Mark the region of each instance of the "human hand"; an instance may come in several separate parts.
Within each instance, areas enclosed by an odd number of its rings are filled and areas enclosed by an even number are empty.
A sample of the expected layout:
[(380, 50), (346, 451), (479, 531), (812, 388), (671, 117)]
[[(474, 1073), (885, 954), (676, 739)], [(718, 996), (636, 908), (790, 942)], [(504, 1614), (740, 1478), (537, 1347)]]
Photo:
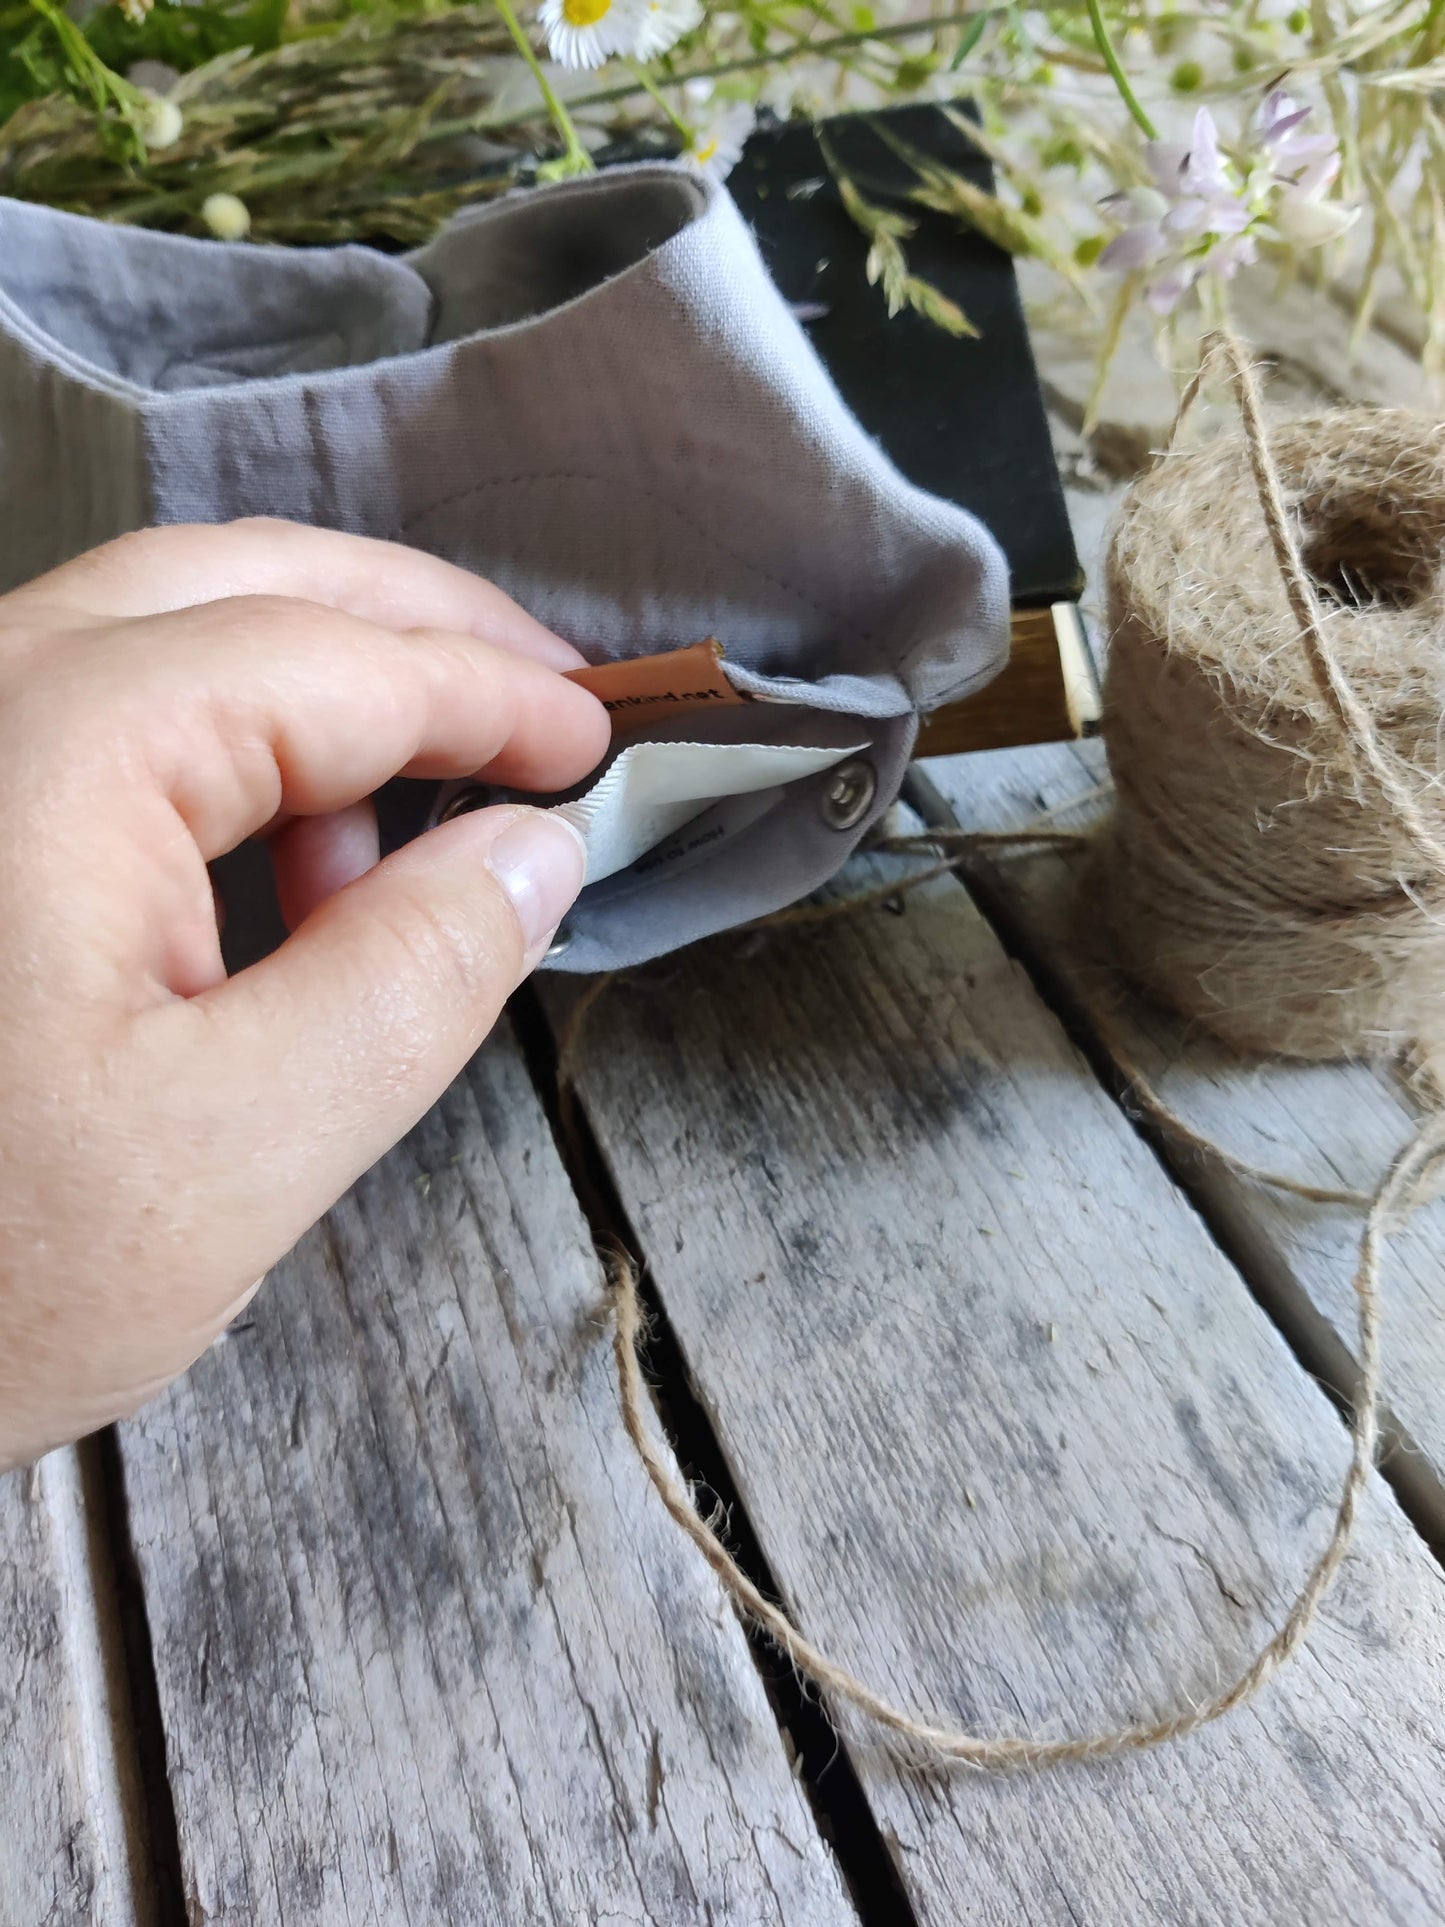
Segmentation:
[[(509, 993), (540, 958), (584, 879), (582, 842), (559, 820), (525, 808), (490, 809), (446, 823), (380, 863), (370, 794), (394, 774), (443, 778), (481, 771), (504, 785), (551, 792), (579, 780), (605, 752), (609, 725), (601, 704), (556, 673), (582, 659), (488, 584), (413, 550), (283, 523), (262, 521), (130, 535), (0, 599), (0, 1470), (130, 1412), (195, 1359), (300, 1235), (430, 1106), (492, 1027)], [(266, 831), (291, 936), (273, 956), (226, 980), (207, 861)]]

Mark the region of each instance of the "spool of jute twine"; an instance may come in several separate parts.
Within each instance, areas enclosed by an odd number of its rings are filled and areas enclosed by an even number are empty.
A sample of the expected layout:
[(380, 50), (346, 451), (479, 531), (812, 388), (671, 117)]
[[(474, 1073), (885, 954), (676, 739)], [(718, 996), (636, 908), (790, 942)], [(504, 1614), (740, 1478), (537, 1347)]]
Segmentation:
[[(1110, 594), (1116, 622), (1104, 725), (1119, 803), (1091, 858), (1128, 974), (1235, 1044), (1316, 1058), (1432, 1042), (1445, 1028), (1445, 797), (1441, 792), (1445, 698), (1445, 430), (1411, 415), (1349, 411), (1267, 432), (1254, 372), (1241, 347), (1226, 333), (1212, 338), (1179, 413), (1188, 413), (1212, 356), (1222, 360), (1239, 404), (1244, 434), (1167, 458), (1135, 489), (1111, 553)], [(826, 1696), (871, 1718), (907, 1756), (983, 1769), (1043, 1767), (1152, 1747), (1187, 1735), (1245, 1703), (1300, 1647), (1347, 1554), (1379, 1437), (1381, 1252), (1392, 1220), (1415, 1201), (1424, 1177), (1445, 1151), (1445, 1111), (1430, 1112), (1369, 1197), (1300, 1183), (1256, 1168), (1199, 1138), (1152, 1092), (1113, 1045), (1143, 1105), (1168, 1132), (1207, 1149), (1247, 1176), (1310, 1198), (1357, 1202), (1366, 1209), (1354, 1281), (1360, 1333), (1349, 1463), (1330, 1532), (1276, 1632), (1218, 1693), (1162, 1717), (1056, 1737), (978, 1732), (896, 1705), (811, 1642), (744, 1572), (654, 1436), (639, 1349), (646, 1326), (635, 1265), (617, 1256), (615, 1352), (623, 1423), (662, 1502), (734, 1602)], [(979, 852), (1086, 840), (1043, 826), (1017, 833), (931, 832), (883, 847), (937, 859), (903, 888), (955, 867)], [(573, 1068), (587, 1015), (612, 979), (602, 978), (575, 1005), (558, 1063), (567, 1122)], [(768, 927), (846, 916), (899, 893), (893, 884), (858, 898), (782, 912)]]
[[(1114, 957), (1136, 982), (1235, 1047), (1320, 1059), (1445, 1045), (1445, 424), (1401, 411), (1342, 410), (1314, 419), (1231, 436), (1165, 458), (1134, 488), (1117, 529), (1107, 568), (1111, 642), (1104, 729), (1117, 799), (1093, 871)], [(1258, 406), (1247, 364), (1239, 362), (1247, 429)], [(1261, 497), (1271, 540), (1260, 542)]]

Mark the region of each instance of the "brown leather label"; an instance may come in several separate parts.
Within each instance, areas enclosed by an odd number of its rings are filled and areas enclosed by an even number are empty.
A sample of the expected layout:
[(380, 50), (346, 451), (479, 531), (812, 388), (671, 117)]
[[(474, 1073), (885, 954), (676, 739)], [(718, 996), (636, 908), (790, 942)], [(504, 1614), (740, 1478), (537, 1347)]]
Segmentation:
[(567, 678), (592, 691), (610, 712), (615, 733), (650, 725), (663, 718), (705, 709), (739, 705), (750, 700), (734, 689), (721, 669), (722, 645), (712, 639), (669, 652), (567, 671)]

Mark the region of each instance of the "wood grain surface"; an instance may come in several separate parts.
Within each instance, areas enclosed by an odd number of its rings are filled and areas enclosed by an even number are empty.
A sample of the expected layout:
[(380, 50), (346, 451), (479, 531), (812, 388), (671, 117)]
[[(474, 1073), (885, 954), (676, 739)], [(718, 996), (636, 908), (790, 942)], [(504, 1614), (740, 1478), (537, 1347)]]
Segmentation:
[[(1419, 1118), (1412, 1089), (1390, 1065), (1294, 1063), (1234, 1054), (1156, 1006), (1130, 995), (1102, 960), (1093, 962), (1079, 944), (1078, 858), (1035, 854), (976, 866), (977, 875), (1024, 955), (1054, 982), (1088, 1027), (1095, 1008), (1104, 1049), (1124, 1056), (1194, 1131), (1240, 1157), (1305, 1183), (1369, 1193), (1375, 1187)], [(1313, 1204), (1238, 1176), (1224, 1162), (1179, 1141), (1176, 1168), (1282, 1325), (1309, 1347), (1311, 1366), (1346, 1391), (1354, 1384), (1357, 1341), (1353, 1280), (1361, 1213), (1346, 1206)], [(1391, 1239), (1384, 1273), (1385, 1389), (1392, 1449), (1388, 1464), (1436, 1536), (1445, 1543), (1445, 1205), (1435, 1202), (1410, 1215)], [(1085, 824), (1108, 805), (1105, 795), (1067, 807), (1108, 777), (1100, 746), (1091, 744), (932, 762), (922, 772), (952, 819), (980, 828), (1016, 828), (1052, 807), (1061, 823)]]
[[(1266, 1637), (1327, 1533), (1346, 1450), (1344, 1430), (1205, 1229), (956, 884), (910, 895), (900, 916), (877, 910), (805, 931), (721, 941), (605, 994), (580, 1041), (580, 1095), (769, 1561), (803, 1627), (838, 1658), (909, 1707), (990, 1729), (1086, 1730), (1160, 1713), (1213, 1691)], [(1303, 1656), (1246, 1710), (1186, 1743), (1092, 1768), (1008, 1777), (900, 1771), (851, 1717), (844, 1729), (918, 1917), (926, 1922), (1435, 1920), (1445, 1905), (1445, 1578), (1378, 1482), (1347, 1572)], [(548, 988), (560, 1023), (568, 993)]]
[(79, 1455), (68, 1449), (51, 1453), (33, 1468), (0, 1477), (0, 1682), (0, 1921), (9, 1927), (85, 1921), (99, 1927), (147, 1927), (153, 1917), (154, 1895), (140, 1819), (140, 1798), (113, 1589), (85, 1502)]
[(166, 1397), (122, 1431), (192, 1920), (216, 1923), (724, 1922), (846, 1923), (855, 1917), (799, 1787), (737, 1623), (653, 1499), (615, 1415), (601, 1273), (516, 1048), (502, 1035), (403, 1146), (376, 1169), (277, 1273), (240, 1324)]

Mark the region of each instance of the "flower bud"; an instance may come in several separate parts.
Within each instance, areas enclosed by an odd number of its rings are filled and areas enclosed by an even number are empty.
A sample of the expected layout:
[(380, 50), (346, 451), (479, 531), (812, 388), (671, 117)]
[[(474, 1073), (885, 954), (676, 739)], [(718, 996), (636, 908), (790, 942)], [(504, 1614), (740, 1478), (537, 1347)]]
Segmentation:
[(1298, 189), (1291, 188), (1282, 194), (1271, 216), (1273, 225), (1284, 239), (1300, 247), (1322, 246), (1337, 239), (1349, 230), (1359, 218), (1360, 209), (1346, 207), (1340, 203), (1316, 200)]
[(232, 193), (217, 192), (208, 196), (201, 206), (201, 217), (213, 236), (224, 241), (241, 241), (248, 235), (251, 225), (251, 216), (244, 202)]
[(147, 93), (138, 116), (138, 130), (145, 147), (151, 151), (159, 151), (173, 146), (180, 138), (184, 125), (182, 110), (174, 100), (152, 93)]
[(1145, 186), (1136, 186), (1126, 191), (1122, 198), (1129, 213), (1139, 222), (1159, 222), (1169, 212), (1170, 204), (1167, 198), (1156, 189)]

